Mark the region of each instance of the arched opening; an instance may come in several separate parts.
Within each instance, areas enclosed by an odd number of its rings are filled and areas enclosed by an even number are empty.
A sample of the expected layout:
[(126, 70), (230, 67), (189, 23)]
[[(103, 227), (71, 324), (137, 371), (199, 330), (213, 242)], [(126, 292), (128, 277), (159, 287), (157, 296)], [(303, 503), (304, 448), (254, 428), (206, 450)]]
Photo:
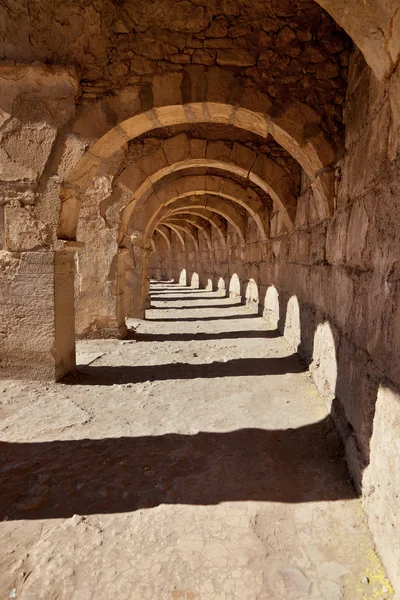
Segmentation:
[(186, 269), (182, 269), (179, 276), (179, 284), (184, 286), (188, 285), (187, 282)]
[(199, 287), (199, 277), (198, 273), (193, 272), (191, 277), (190, 286), (195, 289), (198, 289)]
[(256, 281), (252, 278), (250, 278), (247, 284), (245, 293), (246, 303), (250, 308), (258, 310), (259, 299), (259, 295), (258, 288)]
[(235, 300), (241, 301), (242, 299), (242, 287), (241, 282), (238, 275), (235, 273), (231, 276), (229, 286), (229, 296)]
[[(396, 2), (346, 0), (206, 2), (133, 2), (61, 3), (17, 0), (1, 7), (0, 122), (0, 378), (16, 380), (5, 390), (0, 426), (7, 473), (1, 519), (6, 537), (24, 542), (5, 546), (6, 575), (0, 572), (2, 587), (21, 597), (57, 596), (64, 587), (84, 596), (83, 579), (95, 597), (118, 596), (119, 588), (144, 598), (222, 595), (229, 597), (363, 597), (370, 592), (387, 599), (392, 593), (365, 557), (375, 554), (355, 496), (362, 498), (378, 550), (397, 588), (400, 584), (398, 553), (398, 436), (400, 385), (398, 162), (400, 154), (400, 11)], [(106, 563), (109, 532), (135, 531), (135, 539), (115, 550), (115, 564), (129, 564), (117, 580), (98, 566)], [(46, 545), (34, 545), (40, 533), (33, 521), (73, 518), (75, 527), (74, 553), (84, 558), (74, 569), (65, 535), (71, 523), (46, 524)], [(103, 537), (79, 523), (81, 513), (95, 518)], [(62, 548), (63, 572), (43, 569)], [(318, 521), (321, 535), (308, 544), (308, 524)], [(56, 381), (67, 375), (62, 386), (22, 383), (17, 380)], [(260, 549), (260, 540), (270, 540), (267, 557)], [(79, 366), (76, 370), (75, 339), (79, 340)], [(281, 535), (290, 520), (292, 536)], [(19, 578), (17, 564), (31, 576)], [(25, 557), (21, 547), (36, 550)]]
[(297, 351), (301, 348), (301, 330), (300, 309), (298, 300), (296, 296), (291, 296), (287, 304), (286, 313), (286, 318), (284, 326), (284, 336), (288, 341), (291, 347)]
[(280, 317), (279, 294), (275, 286), (271, 285), (267, 289), (265, 296), (264, 305), (264, 318), (276, 329), (278, 328)]

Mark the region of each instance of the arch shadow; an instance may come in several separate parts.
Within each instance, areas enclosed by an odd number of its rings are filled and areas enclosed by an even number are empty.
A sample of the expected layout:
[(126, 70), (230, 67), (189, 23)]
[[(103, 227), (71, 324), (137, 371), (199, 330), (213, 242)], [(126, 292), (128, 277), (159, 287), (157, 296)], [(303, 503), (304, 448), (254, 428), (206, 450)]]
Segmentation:
[[(331, 419), (327, 419), (295, 429), (272, 430), (244, 429), (221, 433), (211, 432), (200, 432), (194, 435), (167, 434), (163, 435), (102, 439), (88, 439), (34, 443), (0, 443), (7, 473), (0, 500), (0, 519), (16, 520), (25, 519), (69, 518), (75, 515), (106, 514), (130, 512), (163, 504), (210, 505), (232, 501), (265, 501), (291, 503), (340, 500), (356, 498), (356, 494), (347, 480), (340, 441)], [(45, 479), (40, 475), (45, 472), (50, 476)]]

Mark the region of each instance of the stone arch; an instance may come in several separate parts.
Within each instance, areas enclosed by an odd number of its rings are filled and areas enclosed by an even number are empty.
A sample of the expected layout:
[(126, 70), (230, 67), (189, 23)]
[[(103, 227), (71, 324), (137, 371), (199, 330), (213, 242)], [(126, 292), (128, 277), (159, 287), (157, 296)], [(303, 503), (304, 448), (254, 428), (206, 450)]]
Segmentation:
[(368, 0), (362, 3), (357, 0), (315, 0), (321, 7), (329, 13), (332, 17), (347, 33), (362, 52), (366, 61), (378, 79), (382, 80), (389, 76), (399, 62), (400, 54), (400, 16), (399, 7), (396, 2), (386, 2), (382, 0)]
[(200, 287), (199, 275), (197, 272), (193, 272), (191, 277), (190, 286), (191, 287), (195, 289), (199, 289)]
[(198, 235), (202, 233), (206, 241), (207, 247), (211, 252), (212, 246), (211, 238), (209, 234), (209, 229), (211, 229), (211, 225), (206, 221), (207, 224), (205, 224), (203, 219), (194, 215), (182, 215), (179, 213), (169, 216), (165, 221), (166, 223), (171, 222), (181, 222), (190, 224), (198, 230)]
[(196, 251), (200, 250), (199, 249), (198, 240), (196, 236), (196, 235), (191, 228), (187, 223), (183, 224), (179, 221), (178, 222), (176, 221), (167, 220), (163, 221), (165, 225), (175, 229), (177, 229), (181, 231), (189, 237), (192, 241)]
[(186, 286), (187, 284), (187, 272), (185, 268), (183, 268), (180, 273), (178, 283), (180, 284), (178, 285), (182, 285)]
[(226, 292), (227, 288), (226, 283), (223, 277), (219, 277), (218, 280), (217, 285), (217, 289), (222, 291)]
[(130, 229), (134, 226), (135, 232), (142, 232), (148, 244), (148, 232), (152, 224), (165, 207), (177, 200), (193, 196), (217, 196), (243, 207), (253, 218), (259, 231), (261, 239), (265, 241), (268, 236), (267, 219), (265, 215), (266, 207), (261, 199), (252, 188), (245, 188), (233, 181), (221, 177), (204, 175), (198, 176), (184, 177), (165, 186), (158, 192), (136, 204), (134, 211), (126, 211), (122, 223), (121, 240), (124, 234), (130, 234)]
[(193, 197), (180, 197), (171, 200), (169, 210), (166, 206), (161, 215), (156, 215), (156, 219), (161, 220), (165, 215), (174, 214), (174, 210), (180, 211), (192, 208), (207, 211), (212, 214), (215, 214), (224, 218), (234, 228), (240, 239), (241, 243), (245, 243), (246, 224), (244, 219), (234, 204), (229, 202), (227, 199), (213, 196), (209, 197), (197, 195)]
[(179, 230), (169, 224), (164, 223), (163, 225), (168, 229), (175, 234), (179, 241), (182, 247), (182, 249), (185, 253), (186, 249), (186, 244), (184, 238)]
[[(211, 228), (216, 231), (218, 235), (223, 247), (226, 248), (226, 241), (224, 233), (226, 230), (226, 220), (222, 221), (221, 217), (212, 211), (205, 208), (185, 207), (181, 209), (180, 208), (168, 211), (170, 215), (187, 215), (191, 216), (193, 215), (198, 217), (209, 223)], [(224, 227), (224, 230), (221, 228)]]
[(169, 252), (169, 247), (168, 243), (165, 238), (159, 231), (155, 231), (155, 235), (153, 235), (152, 240), (155, 244), (155, 249), (153, 249), (153, 251), (158, 252), (162, 252), (166, 251)]
[(286, 170), (265, 154), (259, 154), (253, 150), (237, 142), (231, 144), (221, 142), (201, 140), (205, 144), (191, 144), (186, 132), (159, 142), (161, 151), (159, 145), (144, 157), (142, 167), (134, 163), (125, 168), (116, 180), (117, 185), (133, 193), (131, 202), (134, 206), (138, 199), (148, 196), (155, 190), (157, 183), (170, 174), (195, 168), (205, 169), (210, 168), (238, 176), (258, 187), (265, 193), (270, 195), (278, 210), (283, 213), (283, 219), (289, 231), (293, 228), (296, 203), (296, 196), (295, 183)]
[(167, 248), (170, 253), (171, 249), (171, 242), (170, 238), (167, 233), (163, 228), (161, 224), (155, 228), (155, 232), (156, 230), (164, 239), (167, 245)]
[(309, 177), (318, 201), (324, 206), (322, 212), (329, 216), (331, 212), (333, 200), (333, 178), (332, 167), (335, 160), (335, 150), (327, 140), (320, 126), (321, 118), (314, 110), (296, 100), (284, 108), (274, 107), (267, 96), (261, 94), (251, 87), (242, 91), (241, 106), (221, 102), (203, 101), (160, 106), (126, 119), (111, 129), (93, 144), (79, 161), (63, 185), (60, 196), (62, 201), (58, 229), (58, 238), (71, 240), (75, 239), (80, 206), (84, 198), (85, 189), (101, 167), (103, 161), (129, 141), (154, 129), (189, 123), (217, 123), (228, 124), (254, 133), (264, 138), (269, 134), (298, 161)]

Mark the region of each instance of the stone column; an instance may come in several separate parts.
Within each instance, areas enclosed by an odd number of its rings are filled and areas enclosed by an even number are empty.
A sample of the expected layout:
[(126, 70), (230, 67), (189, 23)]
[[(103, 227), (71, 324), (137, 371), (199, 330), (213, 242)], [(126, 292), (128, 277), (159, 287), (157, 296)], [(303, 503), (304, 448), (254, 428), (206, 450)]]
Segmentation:
[(129, 250), (122, 248), (115, 248), (106, 259), (105, 255), (100, 251), (96, 254), (91, 247), (80, 255), (77, 264), (78, 279), (75, 291), (76, 295), (76, 331), (78, 339), (125, 338), (127, 331), (125, 320), (125, 303), (124, 299), (125, 281), (125, 258)]
[(12, 252), (0, 252), (0, 339), (1, 347), (0, 356), (0, 379), (13, 379), (58, 380), (75, 368), (74, 276), (74, 253), (77, 249), (76, 243), (66, 243), (63, 249), (59, 251), (48, 250)]
[(117, 271), (116, 294), (116, 326), (118, 333), (118, 337), (123, 338), (127, 337), (127, 328), (125, 320), (126, 314), (125, 298), (126, 278), (125, 274), (126, 270), (125, 261), (130, 250), (123, 248), (118, 249), (117, 264)]
[(125, 297), (127, 298), (126, 315), (131, 318), (145, 319), (145, 310), (150, 307), (149, 288), (150, 284), (149, 275), (149, 265), (150, 249), (135, 245), (133, 247), (131, 258), (128, 262), (128, 267), (126, 275), (126, 282), (127, 288)]

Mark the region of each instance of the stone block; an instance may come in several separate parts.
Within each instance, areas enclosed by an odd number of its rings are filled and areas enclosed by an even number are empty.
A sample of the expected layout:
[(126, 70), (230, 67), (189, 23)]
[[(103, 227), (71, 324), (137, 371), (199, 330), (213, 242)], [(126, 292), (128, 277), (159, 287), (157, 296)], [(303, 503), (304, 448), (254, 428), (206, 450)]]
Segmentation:
[(365, 208), (363, 200), (357, 200), (353, 205), (350, 214), (348, 225), (346, 244), (346, 258), (347, 264), (364, 268), (363, 253), (365, 247), (367, 232), (370, 225), (369, 218)]
[(189, 140), (190, 148), (190, 156), (195, 159), (201, 158), (205, 158), (205, 155), (207, 146), (207, 142), (206, 140), (198, 139), (191, 139)]
[(368, 523), (374, 537), (378, 552), (383, 560), (389, 576), (395, 589), (400, 589), (400, 566), (397, 558), (400, 554), (400, 542), (398, 534), (400, 527), (400, 517), (398, 509), (398, 497), (400, 486), (400, 390), (387, 379), (383, 379), (380, 383), (376, 395), (376, 402), (373, 423), (373, 431), (370, 443), (370, 452), (369, 463), (364, 472), (362, 484), (364, 506), (368, 515)]
[[(103, 159), (110, 156), (125, 144), (126, 144), (129, 138), (127, 132), (122, 127), (116, 126), (100, 138), (90, 149), (90, 155)], [(137, 118), (141, 119), (142, 115)]]
[(308, 226), (308, 206), (310, 195), (312, 194), (311, 190), (307, 190), (305, 193), (300, 195), (297, 199), (297, 204), (295, 220), (294, 224), (296, 228), (304, 228)]
[(135, 192), (146, 180), (146, 175), (142, 169), (135, 163), (133, 162), (125, 168), (122, 172), (116, 179), (116, 183), (133, 192)]
[[(8, 280), (12, 311), (6, 312), (3, 308), (0, 314), (0, 328), (2, 332), (3, 344), (0, 366), (0, 378), (57, 380), (75, 367), (74, 291), (73, 281), (74, 275), (74, 253), (26, 252), (15, 255), (4, 252), (0, 258), (1, 265), (0, 290)], [(16, 262), (17, 267), (11, 265)]]
[(400, 70), (398, 67), (392, 75), (389, 86), (389, 99), (391, 111), (391, 125), (389, 133), (388, 148), (388, 157), (390, 161), (394, 161), (399, 154), (400, 150)]
[(187, 135), (184, 133), (165, 140), (163, 144), (163, 150), (167, 159), (169, 164), (173, 164), (179, 162), (187, 160), (192, 157), (191, 150), (192, 146), (191, 144), (194, 140), (189, 140)]
[(310, 252), (311, 236), (308, 231), (297, 230), (292, 233), (290, 237), (289, 250), (289, 261), (296, 263), (305, 264), (309, 264), (310, 260)]
[(327, 221), (319, 224), (312, 227), (310, 231), (311, 234), (309, 260), (311, 264), (319, 264), (325, 262), (326, 257), (325, 254), (325, 246), (327, 227)]
[(346, 258), (346, 244), (347, 236), (348, 212), (337, 212), (328, 223), (325, 248), (326, 260), (333, 265), (339, 265), (344, 263)]
[(49, 226), (35, 218), (29, 209), (16, 206), (7, 205), (5, 208), (5, 214), (4, 218), (5, 224), (5, 248), (10, 251), (17, 251), (34, 250), (43, 247), (50, 246), (52, 241), (51, 232)]
[(183, 78), (183, 72), (174, 72), (170, 73), (156, 74), (152, 79), (152, 86), (153, 106), (155, 107), (181, 104), (182, 100), (182, 94), (181, 89)]

